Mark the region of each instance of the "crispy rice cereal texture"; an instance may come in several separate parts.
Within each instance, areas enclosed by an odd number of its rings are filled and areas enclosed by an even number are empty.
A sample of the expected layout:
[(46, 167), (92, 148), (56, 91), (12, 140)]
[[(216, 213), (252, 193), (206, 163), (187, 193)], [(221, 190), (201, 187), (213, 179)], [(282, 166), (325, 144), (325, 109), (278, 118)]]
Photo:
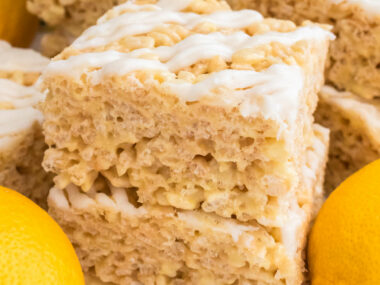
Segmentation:
[(347, 90), (366, 98), (372, 98), (380, 95), (380, 54), (379, 50), (380, 42), (380, 1), (334, 0), (227, 0), (236, 9), (249, 8), (256, 9), (266, 16), (292, 20), (299, 23), (307, 19), (317, 22), (330, 24), (334, 26), (333, 30), (337, 37), (336, 41), (332, 43), (330, 51), (330, 57), (326, 72), (326, 80), (342, 90)]
[[(69, 184), (64, 191), (54, 187), (49, 194), (49, 213), (58, 221), (70, 238), (76, 248), (83, 267), (86, 271), (97, 275), (104, 281), (119, 284), (133, 284), (137, 281), (146, 284), (301, 284), (303, 269), (303, 249), (311, 215), (301, 224), (296, 233), (292, 233), (292, 225), (276, 228), (264, 227), (256, 223), (245, 223), (232, 219), (222, 218), (213, 214), (207, 214), (200, 210), (190, 211), (158, 206), (142, 206), (136, 201), (135, 188), (116, 188), (99, 179), (88, 193), (82, 193), (78, 187)], [(322, 199), (322, 188), (327, 151), (328, 131), (317, 126), (313, 145), (307, 150), (308, 163), (304, 166), (309, 186), (314, 193), (316, 203), (313, 209), (308, 207), (307, 212), (317, 211)]]
[[(116, 5), (126, 2), (128, 0), (58, 0), (27, 0), (27, 7), (30, 13), (35, 14), (49, 26), (52, 30), (42, 37), (41, 47), (43, 55), (50, 56), (54, 56), (60, 52), (76, 38), (87, 28), (95, 24), (97, 19), (110, 9)], [(206, 12), (208, 10), (222, 9), (228, 5), (222, 4), (220, 0), (202, 0), (197, 2), (196, 7), (192, 7), (195, 12)], [(140, 1), (146, 3), (154, 3), (154, 0)]]
[[(306, 23), (298, 27), (291, 22), (264, 18), (253, 10), (232, 11), (223, 2), (199, 1), (160, 1), (153, 5), (137, 1), (125, 3), (110, 10), (50, 63), (42, 77), (42, 86), (47, 89), (47, 98), (42, 107), (45, 116), (44, 131), (49, 148), (45, 153), (44, 168), (56, 173), (54, 193), (79, 197), (78, 203), (84, 207), (82, 212), (71, 211), (70, 205), (62, 201), (64, 209), (73, 221), (71, 230), (80, 236), (83, 216), (88, 217), (89, 232), (97, 227), (118, 233), (123, 240), (129, 231), (139, 242), (118, 250), (110, 235), (94, 235), (100, 238), (90, 249), (78, 241), (78, 249), (85, 267), (92, 270), (96, 262), (104, 264), (95, 273), (105, 280), (128, 284), (135, 279), (147, 284), (178, 280), (197, 282), (215, 280), (223, 284), (258, 280), (297, 284), (301, 281), (303, 243), (310, 219), (323, 197), (318, 181), (322, 181), (327, 130), (312, 124), (317, 101), (317, 93), (323, 84), (324, 64), (332, 34), (318, 25)], [(132, 228), (131, 217), (101, 224), (97, 206), (89, 207), (99, 195), (110, 203), (126, 203), (128, 197), (138, 209), (133, 211), (145, 226)], [(262, 264), (258, 252), (241, 248), (234, 229), (248, 229), (254, 246), (264, 242), (263, 253), (272, 255)], [(241, 271), (225, 271), (229, 261), (221, 261), (217, 258), (222, 248), (229, 251), (245, 269)], [(172, 259), (186, 254), (186, 247), (196, 252), (180, 272)], [(223, 224), (222, 229), (208, 232), (197, 226), (199, 220), (207, 225)], [(164, 236), (155, 241), (152, 233), (162, 224), (167, 225)], [(142, 259), (146, 267), (135, 270), (128, 266), (132, 259)], [(51, 210), (63, 225), (67, 222), (53, 202)], [(178, 250), (174, 244), (158, 246), (164, 238), (178, 240)], [(169, 262), (163, 277), (156, 266)], [(200, 260), (199, 250), (209, 248), (205, 260)], [(192, 232), (198, 232), (199, 239), (185, 238)], [(128, 264), (117, 268), (117, 258)], [(265, 248), (273, 242), (279, 246), (274, 249)], [(309, 166), (314, 160), (318, 168)]]
[(8, 187), (16, 190), (31, 198), (42, 206), (46, 206), (46, 199), (47, 193), (52, 184), (51, 177), (43, 170), (41, 165), (44, 152), (46, 148), (41, 126), (42, 119), (42, 115), (34, 106), (43, 99), (43, 95), (37, 91), (33, 84), (36, 79), (48, 62), (48, 59), (43, 57), (31, 50), (13, 48), (3, 41), (0, 41), (0, 185)]
[(320, 100), (316, 114), (316, 120), (331, 130), (331, 138), (329, 158), (326, 174), (325, 188), (327, 192), (334, 190), (344, 179), (367, 164), (379, 158), (380, 158), (380, 102), (375, 99), (373, 100), (365, 99), (347, 92), (339, 92), (330, 87), (326, 86), (322, 90), (320, 94)]

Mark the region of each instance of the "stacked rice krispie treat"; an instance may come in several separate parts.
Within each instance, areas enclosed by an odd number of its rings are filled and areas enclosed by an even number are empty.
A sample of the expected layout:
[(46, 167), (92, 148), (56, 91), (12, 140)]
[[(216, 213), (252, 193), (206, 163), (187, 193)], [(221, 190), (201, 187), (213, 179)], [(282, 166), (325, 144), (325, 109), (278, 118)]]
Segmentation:
[[(273, 17), (292, 20), (299, 23), (307, 19), (317, 22), (330, 24), (334, 26), (333, 30), (337, 38), (331, 45), (326, 72), (327, 82), (339, 90), (351, 92), (339, 93), (327, 86), (321, 96), (321, 103), (316, 114), (317, 122), (331, 128), (331, 139), (329, 161), (327, 168), (326, 187), (327, 192), (332, 191), (347, 177), (363, 166), (380, 157), (377, 143), (380, 139), (380, 134), (376, 131), (367, 131), (365, 126), (380, 124), (376, 112), (371, 112), (363, 118), (362, 113), (363, 108), (377, 110), (380, 91), (380, 2), (375, 0), (321, 0), (315, 1), (299, 0), (228, 0), (234, 9), (250, 8), (257, 9), (265, 15)], [(359, 116), (363, 126), (352, 122)]]
[(290, 21), (266, 19), (253, 10), (231, 11), (224, 2), (194, 0), (175, 1), (130, 1), (110, 10), (51, 62), (45, 70), (42, 79), (48, 94), (42, 108), (45, 116), (44, 131), (49, 149), (45, 152), (44, 167), (56, 174), (54, 187), (49, 194), (49, 211), (65, 230), (76, 248), (85, 271), (95, 274), (104, 281), (125, 284), (140, 282), (144, 284), (301, 284), (304, 272), (303, 251), (310, 221), (323, 200), (322, 186), (328, 145), (328, 130), (313, 124), (313, 113), (317, 105), (318, 93), (323, 83), (323, 73), (329, 42), (334, 36), (323, 27), (310, 23), (298, 27)]
[(50, 60), (31, 50), (25, 49), (14, 48), (4, 41), (0, 41), (0, 185), (8, 187), (16, 190), (31, 198), (42, 206), (46, 206), (46, 199), (49, 188), (52, 186), (52, 181), (48, 174), (44, 171), (41, 165), (44, 152), (46, 148), (41, 128), (42, 116), (41, 112), (36, 109), (36, 105), (45, 97), (32, 85)]

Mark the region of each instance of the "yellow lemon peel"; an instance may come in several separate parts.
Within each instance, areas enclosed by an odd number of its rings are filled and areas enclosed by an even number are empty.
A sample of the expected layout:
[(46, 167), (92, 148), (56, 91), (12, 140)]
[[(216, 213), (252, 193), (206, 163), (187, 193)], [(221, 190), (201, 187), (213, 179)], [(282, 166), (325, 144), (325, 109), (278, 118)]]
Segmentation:
[(366, 284), (380, 284), (380, 160), (377, 160), (354, 174), (346, 180), (331, 194), (323, 206), (312, 229), (308, 250), (308, 261), (313, 285)]
[(45, 285), (57, 284), (84, 285), (84, 277), (78, 259), (72, 246), (69, 240), (57, 223), (43, 210), (30, 200), (15, 191), (1, 187), (0, 189), (0, 284), (6, 285), (19, 284), (34, 284)]

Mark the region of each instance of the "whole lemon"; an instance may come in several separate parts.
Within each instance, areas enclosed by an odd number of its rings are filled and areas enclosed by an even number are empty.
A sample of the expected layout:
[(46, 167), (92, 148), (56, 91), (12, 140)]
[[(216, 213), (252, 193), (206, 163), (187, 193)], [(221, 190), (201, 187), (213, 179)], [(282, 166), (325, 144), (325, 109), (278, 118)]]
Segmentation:
[(38, 18), (28, 12), (26, 8), (26, 0), (0, 0), (0, 38), (9, 42), (14, 46), (27, 47), (31, 43), (38, 28)]
[(380, 159), (359, 170), (346, 180), (331, 194), (323, 206), (312, 229), (308, 249), (308, 259), (311, 277), (312, 285), (348, 284), (380, 284)]
[(78, 259), (70, 242), (62, 230), (54, 220), (43, 210), (30, 200), (15, 191), (0, 187), (0, 284), (5, 285), (23, 284), (54, 285), (80, 285), (84, 284), (84, 277)]

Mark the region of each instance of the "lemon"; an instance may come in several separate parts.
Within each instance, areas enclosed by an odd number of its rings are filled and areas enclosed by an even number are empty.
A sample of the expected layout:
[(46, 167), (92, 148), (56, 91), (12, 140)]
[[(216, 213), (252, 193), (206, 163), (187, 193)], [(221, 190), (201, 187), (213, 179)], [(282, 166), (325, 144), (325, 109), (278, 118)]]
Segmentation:
[(26, 0), (0, 0), (0, 38), (9, 42), (14, 46), (27, 47), (32, 41), (37, 30), (38, 26), (38, 19), (34, 16), (29, 13), (26, 8)]
[(58, 225), (49, 215), (30, 200), (15, 191), (0, 187), (0, 284), (5, 285), (23, 284), (54, 285), (80, 285), (84, 284), (84, 277), (78, 259), (70, 242), (62, 230)]
[(346, 180), (331, 194), (323, 206), (312, 229), (308, 249), (308, 259), (312, 283), (314, 285), (366, 284), (380, 284), (380, 160), (377, 160), (354, 174)]

